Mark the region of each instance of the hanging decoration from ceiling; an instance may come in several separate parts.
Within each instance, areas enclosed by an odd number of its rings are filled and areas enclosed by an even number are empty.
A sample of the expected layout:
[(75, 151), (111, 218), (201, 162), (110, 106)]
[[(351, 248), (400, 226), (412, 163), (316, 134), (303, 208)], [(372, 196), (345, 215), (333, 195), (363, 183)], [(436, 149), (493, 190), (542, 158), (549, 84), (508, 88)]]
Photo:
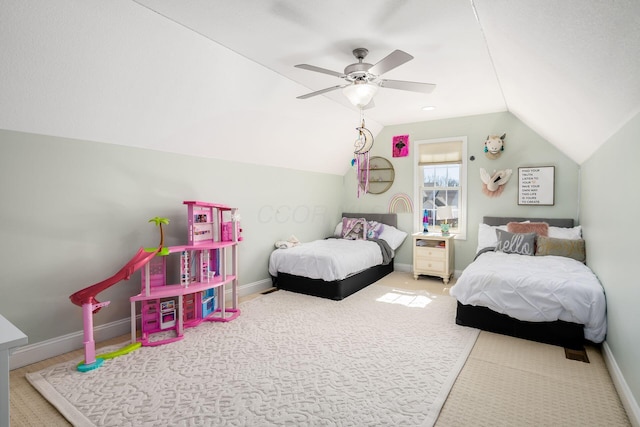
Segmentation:
[(351, 163), (356, 165), (357, 169), (357, 197), (367, 193), (369, 188), (369, 152), (372, 147), (374, 140), (372, 133), (365, 126), (364, 118), (362, 116), (361, 121), (361, 126), (356, 128), (358, 131), (358, 137), (354, 144), (354, 159)]
[(484, 152), (487, 158), (491, 159), (495, 159), (499, 158), (501, 154), (504, 150), (504, 140), (506, 136), (506, 132), (502, 136), (494, 135), (489, 135), (484, 143)]

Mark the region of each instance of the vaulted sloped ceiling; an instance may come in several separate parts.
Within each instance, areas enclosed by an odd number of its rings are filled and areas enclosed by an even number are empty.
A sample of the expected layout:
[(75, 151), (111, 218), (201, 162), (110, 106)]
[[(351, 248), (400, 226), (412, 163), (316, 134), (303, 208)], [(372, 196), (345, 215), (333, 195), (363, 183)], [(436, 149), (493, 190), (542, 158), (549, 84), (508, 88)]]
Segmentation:
[[(375, 97), (376, 107), (365, 111), (366, 124), (375, 134), (385, 126), (508, 110), (580, 164), (640, 109), (640, 3), (636, 0), (371, 0), (364, 2), (293, 0), (112, 0), (60, 1), (25, 0), (18, 2), (0, 1), (0, 128), (341, 175), (348, 169), (361, 113), (347, 102), (339, 90), (300, 101), (296, 96), (342, 83), (338, 78), (293, 67), (305, 63), (340, 72), (355, 59), (350, 51), (360, 46), (370, 50), (365, 62), (376, 63), (395, 49), (405, 50), (416, 58), (385, 74), (385, 78), (438, 84), (433, 94), (422, 94), (382, 88)], [(436, 110), (421, 110), (431, 104)]]

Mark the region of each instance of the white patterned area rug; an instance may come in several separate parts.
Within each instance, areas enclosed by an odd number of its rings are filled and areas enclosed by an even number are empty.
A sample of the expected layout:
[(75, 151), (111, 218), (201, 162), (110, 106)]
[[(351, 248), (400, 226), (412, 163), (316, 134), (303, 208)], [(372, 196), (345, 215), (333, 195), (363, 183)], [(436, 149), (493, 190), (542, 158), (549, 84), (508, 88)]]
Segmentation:
[(106, 360), (100, 368), (82, 374), (75, 369), (76, 363), (68, 362), (26, 376), (32, 385), (74, 425), (99, 426), (364, 426), (379, 425), (430, 426), (434, 424), (449, 392), (476, 340), (479, 330), (455, 325), (455, 301), (452, 297), (431, 295), (423, 291), (406, 291), (374, 284), (341, 301), (333, 301), (280, 290), (240, 304), (242, 315), (228, 323), (205, 323), (187, 330), (183, 341), (155, 347), (143, 347), (124, 356)]

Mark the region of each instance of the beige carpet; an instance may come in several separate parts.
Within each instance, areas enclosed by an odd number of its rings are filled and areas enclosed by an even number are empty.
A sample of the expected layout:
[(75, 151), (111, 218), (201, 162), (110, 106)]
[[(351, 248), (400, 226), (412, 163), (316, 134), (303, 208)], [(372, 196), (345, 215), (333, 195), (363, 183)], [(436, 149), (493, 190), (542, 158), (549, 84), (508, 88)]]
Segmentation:
[(449, 296), (429, 294), (425, 291), (408, 291), (374, 284), (339, 302), (283, 291), (274, 292), (241, 304), (242, 316), (230, 323), (205, 323), (186, 331), (184, 340), (164, 346), (143, 348), (123, 356), (108, 360), (98, 369), (85, 373), (78, 372), (74, 362), (63, 363), (26, 376), (28, 380), (75, 425), (97, 426), (196, 425), (299, 426), (333, 425), (340, 426), (381, 425), (432, 426), (478, 335), (477, 329), (458, 326), (452, 321), (455, 315), (455, 300)]
[[(476, 344), (455, 383), (435, 425), (440, 427), (467, 426), (631, 426), (610, 378), (599, 348), (587, 347), (590, 364), (567, 360), (561, 348), (485, 332), (481, 332)], [(11, 371), (11, 426), (66, 426), (70, 425), (26, 380), (25, 375), (65, 361), (82, 358), (82, 349)], [(439, 280), (422, 277), (415, 282), (410, 273), (395, 272), (381, 280), (380, 284), (407, 289), (421, 289), (436, 294), (448, 294), (448, 288)], [(102, 347), (121, 342), (128, 337), (124, 336), (104, 342)]]
[(437, 426), (627, 426), (631, 425), (612, 383), (599, 350), (591, 347), (587, 348), (590, 363), (566, 359), (562, 348), (503, 336), (486, 332), (482, 332), (471, 355), (456, 382), (441, 413)]
[[(451, 391), (436, 423), (436, 427), (481, 426), (564, 426), (627, 426), (631, 425), (610, 377), (599, 347), (586, 346), (590, 364), (567, 359), (563, 348), (482, 331), (465, 365)], [(416, 282), (410, 273), (394, 272), (377, 283), (407, 289), (425, 289), (433, 293), (448, 294), (449, 287), (456, 283), (444, 286), (441, 280), (433, 280), (422, 277)]]

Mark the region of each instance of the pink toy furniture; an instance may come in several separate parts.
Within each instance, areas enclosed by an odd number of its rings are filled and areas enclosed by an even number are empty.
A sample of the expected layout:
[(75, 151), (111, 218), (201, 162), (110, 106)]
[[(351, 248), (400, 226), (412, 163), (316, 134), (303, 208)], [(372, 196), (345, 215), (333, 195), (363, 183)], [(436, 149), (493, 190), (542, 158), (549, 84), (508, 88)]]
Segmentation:
[[(237, 273), (238, 269), (237, 248), (240, 230), (237, 220), (237, 209), (225, 205), (194, 201), (185, 201), (188, 211), (188, 236), (186, 245), (152, 249), (140, 248), (131, 260), (113, 276), (70, 295), (71, 302), (83, 308), (85, 361), (78, 365), (78, 370), (84, 372), (97, 368), (104, 362), (104, 358), (124, 354), (131, 349), (96, 357), (93, 333), (93, 314), (109, 305), (110, 301), (100, 303), (96, 299), (97, 294), (123, 280), (128, 280), (134, 272), (141, 269), (141, 293), (130, 298), (131, 308), (131, 342), (139, 346), (136, 328), (136, 304), (140, 302), (141, 318), (141, 335), (139, 341), (143, 346), (154, 346), (182, 339), (185, 328), (197, 326), (204, 321), (228, 322), (239, 316), (237, 288), (238, 284)], [(167, 262), (176, 260), (180, 276), (172, 284), (167, 275)], [(225, 294), (225, 285), (231, 285), (232, 292), (231, 307), (226, 307)]]
[[(236, 318), (239, 314), (237, 292), (237, 244), (239, 240), (239, 228), (233, 220), (237, 210), (225, 205), (195, 201), (184, 201), (188, 211), (188, 232), (187, 245), (167, 247), (168, 254), (164, 256), (157, 256), (149, 262), (141, 272), (141, 293), (130, 298), (132, 323), (131, 330), (132, 342), (137, 339), (136, 322), (136, 303), (140, 302), (141, 318), (141, 332), (140, 341), (143, 346), (154, 346), (169, 343), (182, 339), (185, 328), (194, 327), (205, 321), (227, 322)], [(172, 284), (167, 276), (167, 264), (173, 259), (177, 259), (180, 277)], [(231, 307), (226, 307), (225, 294), (225, 287), (230, 284), (232, 290)]]

